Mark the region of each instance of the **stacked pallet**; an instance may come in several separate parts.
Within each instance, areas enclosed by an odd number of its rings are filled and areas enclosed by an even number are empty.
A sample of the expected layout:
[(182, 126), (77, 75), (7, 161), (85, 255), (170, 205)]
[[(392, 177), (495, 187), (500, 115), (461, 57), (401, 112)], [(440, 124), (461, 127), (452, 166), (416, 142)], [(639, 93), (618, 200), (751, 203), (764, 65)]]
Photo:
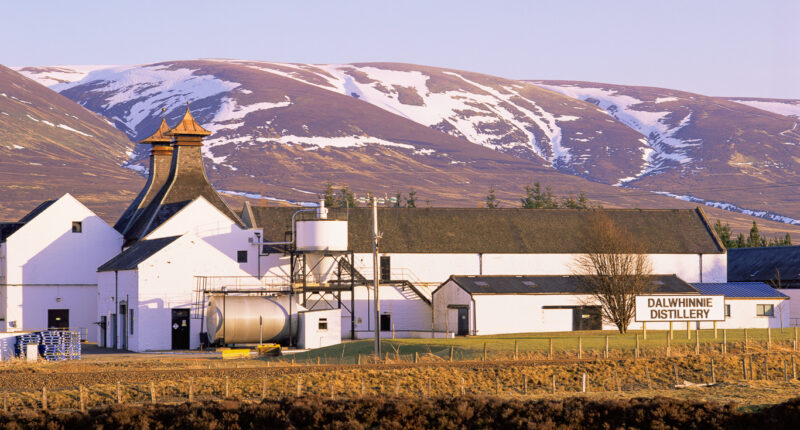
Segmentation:
[(81, 340), (79, 332), (56, 330), (49, 330), (40, 332), (28, 333), (17, 336), (17, 341), (15, 345), (15, 351), (17, 356), (24, 357), (27, 344), (37, 344), (40, 356), (49, 361), (54, 361), (73, 360), (81, 358)]

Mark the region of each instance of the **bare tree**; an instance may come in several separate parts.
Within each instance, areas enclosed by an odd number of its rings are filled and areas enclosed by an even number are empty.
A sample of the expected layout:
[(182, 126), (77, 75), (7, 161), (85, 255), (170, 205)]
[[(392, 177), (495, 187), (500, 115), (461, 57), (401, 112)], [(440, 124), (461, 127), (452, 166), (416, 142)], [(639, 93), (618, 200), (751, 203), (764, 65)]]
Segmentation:
[[(777, 266), (775, 269), (775, 276), (768, 281), (768, 284), (774, 289), (778, 290), (782, 288), (782, 284), (780, 270)], [(780, 303), (776, 306), (779, 314), (780, 324), (780, 328), (782, 334), (784, 330), (783, 323), (783, 303)]]
[(591, 294), (593, 303), (600, 304), (604, 321), (616, 325), (620, 333), (626, 332), (635, 315), (635, 296), (652, 292), (652, 265), (642, 238), (636, 237), (600, 212), (594, 212), (588, 215), (588, 222), (582, 237), (583, 254), (576, 257), (573, 266), (573, 274), (578, 276), (580, 284)]

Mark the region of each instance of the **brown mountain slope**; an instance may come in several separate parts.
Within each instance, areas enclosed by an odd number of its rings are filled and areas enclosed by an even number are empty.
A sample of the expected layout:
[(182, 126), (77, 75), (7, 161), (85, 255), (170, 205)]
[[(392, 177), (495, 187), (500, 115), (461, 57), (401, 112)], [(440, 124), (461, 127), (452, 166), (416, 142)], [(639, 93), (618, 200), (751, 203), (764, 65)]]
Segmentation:
[(79, 198), (100, 214), (108, 218), (119, 215), (125, 202), (131, 198), (144, 181), (131, 170), (120, 167), (132, 145), (129, 139), (98, 115), (85, 109), (63, 96), (5, 67), (0, 66), (0, 219), (15, 220), (44, 200), (60, 196), (68, 192)]

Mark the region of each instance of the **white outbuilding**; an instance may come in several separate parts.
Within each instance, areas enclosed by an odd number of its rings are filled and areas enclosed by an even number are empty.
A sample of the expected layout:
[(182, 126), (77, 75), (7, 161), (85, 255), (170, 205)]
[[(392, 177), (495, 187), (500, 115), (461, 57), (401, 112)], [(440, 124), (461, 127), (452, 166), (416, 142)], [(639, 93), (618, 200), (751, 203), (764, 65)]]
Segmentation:
[(96, 267), (120, 252), (123, 236), (71, 195), (66, 193), (61, 199), (45, 201), (17, 222), (0, 223), (0, 331), (13, 332), (52, 328), (72, 329), (81, 333), (84, 339), (96, 342), (97, 300), (97, 284)]
[[(791, 322), (791, 311), (789, 297), (764, 282), (731, 282), (727, 283), (695, 283), (691, 284), (703, 295), (724, 295), (724, 312), (725, 320), (717, 323), (717, 328), (778, 328), (789, 327)], [(704, 322), (700, 324), (700, 328), (712, 328), (714, 323)]]

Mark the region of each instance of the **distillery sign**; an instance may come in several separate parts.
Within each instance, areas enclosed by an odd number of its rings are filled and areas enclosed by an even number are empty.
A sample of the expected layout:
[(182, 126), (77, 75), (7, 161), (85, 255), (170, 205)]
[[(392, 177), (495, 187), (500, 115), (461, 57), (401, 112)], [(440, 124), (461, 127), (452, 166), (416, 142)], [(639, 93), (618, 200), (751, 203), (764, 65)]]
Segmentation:
[(698, 296), (691, 296), (681, 295), (679, 296), (636, 296), (635, 318), (636, 322), (660, 322), (683, 321), (724, 321), (724, 296), (720, 295)]

